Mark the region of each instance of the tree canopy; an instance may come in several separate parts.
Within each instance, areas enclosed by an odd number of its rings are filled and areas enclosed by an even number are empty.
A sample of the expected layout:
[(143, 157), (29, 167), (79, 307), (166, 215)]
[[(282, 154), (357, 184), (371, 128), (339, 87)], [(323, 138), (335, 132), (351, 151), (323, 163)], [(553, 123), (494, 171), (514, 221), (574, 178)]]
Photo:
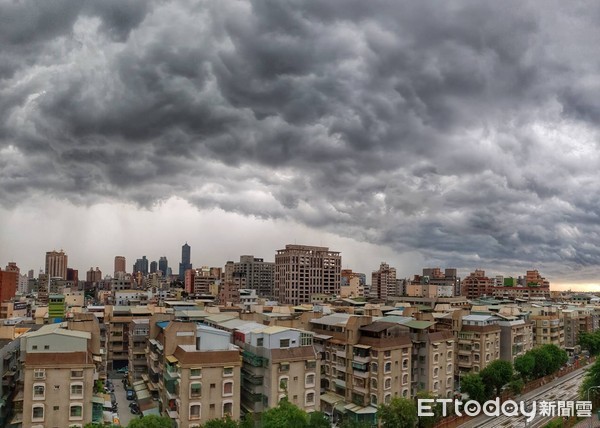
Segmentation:
[(383, 428), (412, 428), (416, 425), (418, 420), (417, 415), (417, 408), (414, 402), (408, 399), (399, 397), (394, 397), (389, 404), (383, 404), (379, 406), (377, 414)]

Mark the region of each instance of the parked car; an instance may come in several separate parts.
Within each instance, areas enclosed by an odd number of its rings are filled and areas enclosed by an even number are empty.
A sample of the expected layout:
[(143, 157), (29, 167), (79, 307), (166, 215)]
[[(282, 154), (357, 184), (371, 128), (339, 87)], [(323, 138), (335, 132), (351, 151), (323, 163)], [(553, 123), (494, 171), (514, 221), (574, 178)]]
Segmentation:
[(117, 373), (128, 374), (128, 367), (126, 366), (124, 367), (122, 367), (116, 370)]
[(128, 389), (126, 392), (126, 396), (127, 400), (134, 400), (135, 398), (135, 394), (134, 390)]

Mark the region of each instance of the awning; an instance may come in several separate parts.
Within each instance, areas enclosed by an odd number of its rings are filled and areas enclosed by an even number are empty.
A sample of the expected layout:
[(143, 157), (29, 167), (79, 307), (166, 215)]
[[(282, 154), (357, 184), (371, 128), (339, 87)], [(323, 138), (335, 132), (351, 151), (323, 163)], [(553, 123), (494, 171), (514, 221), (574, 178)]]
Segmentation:
[(166, 359), (169, 363), (173, 364), (178, 363), (178, 359), (175, 357), (171, 355), (170, 355), (166, 357)]
[(332, 338), (333, 336), (319, 334), (315, 334), (314, 337), (314, 338), (323, 340), (327, 340)]
[(154, 415), (161, 416), (159, 411), (158, 407), (155, 407), (151, 408), (142, 412), (143, 416)]
[(345, 406), (345, 409), (353, 413), (358, 414), (373, 414), (377, 413), (377, 409), (371, 406), (363, 407), (352, 403)]
[(320, 400), (332, 405), (338, 402), (340, 402), (344, 401), (344, 398), (338, 395), (329, 393), (325, 393), (320, 395)]
[(92, 403), (95, 403), (104, 405), (104, 399), (100, 397), (94, 396), (93, 395), (91, 399)]
[(151, 396), (150, 392), (146, 389), (136, 392), (137, 399), (140, 400), (144, 399), (145, 398), (151, 397)]
[(353, 344), (353, 347), (363, 349), (371, 349), (371, 346), (363, 345), (359, 344), (355, 344), (354, 346)]

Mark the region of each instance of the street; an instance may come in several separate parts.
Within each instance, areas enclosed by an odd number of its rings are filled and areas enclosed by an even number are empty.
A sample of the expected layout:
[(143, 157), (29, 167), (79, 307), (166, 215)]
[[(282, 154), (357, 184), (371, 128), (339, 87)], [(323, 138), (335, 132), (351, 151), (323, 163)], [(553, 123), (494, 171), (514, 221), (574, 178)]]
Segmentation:
[(123, 375), (121, 375), (111, 372), (109, 376), (111, 376), (110, 379), (114, 386), (114, 391), (116, 398), (118, 406), (118, 415), (122, 426), (127, 426), (132, 419), (139, 416), (131, 414), (130, 410), (129, 405), (132, 401), (126, 400), (126, 392), (122, 382)]

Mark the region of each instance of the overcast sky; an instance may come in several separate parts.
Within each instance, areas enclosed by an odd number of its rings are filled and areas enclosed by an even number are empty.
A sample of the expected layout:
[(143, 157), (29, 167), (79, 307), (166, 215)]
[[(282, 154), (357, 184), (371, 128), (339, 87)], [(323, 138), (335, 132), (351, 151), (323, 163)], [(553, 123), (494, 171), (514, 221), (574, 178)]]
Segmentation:
[(110, 274), (115, 254), (126, 255), (128, 268), (144, 254), (152, 261), (165, 254), (175, 268), (183, 242), (190, 242), (194, 265), (221, 265), (246, 253), (273, 261), (275, 251), (288, 243), (323, 245), (342, 252), (343, 266), (370, 273), (384, 260), (397, 267), (402, 277), (418, 273), (424, 266), (457, 267), (463, 276), (479, 267), (491, 274), (519, 274), (536, 267), (555, 284), (599, 283), (600, 241), (599, 131), (600, 111), (600, 4), (596, 2), (366, 1), (362, 0), (294, 1), (52, 1), (34, 2), (2, 0), (0, 10), (0, 266), (14, 259), (23, 270), (43, 267), (45, 251), (63, 248), (80, 272), (96, 266)]

